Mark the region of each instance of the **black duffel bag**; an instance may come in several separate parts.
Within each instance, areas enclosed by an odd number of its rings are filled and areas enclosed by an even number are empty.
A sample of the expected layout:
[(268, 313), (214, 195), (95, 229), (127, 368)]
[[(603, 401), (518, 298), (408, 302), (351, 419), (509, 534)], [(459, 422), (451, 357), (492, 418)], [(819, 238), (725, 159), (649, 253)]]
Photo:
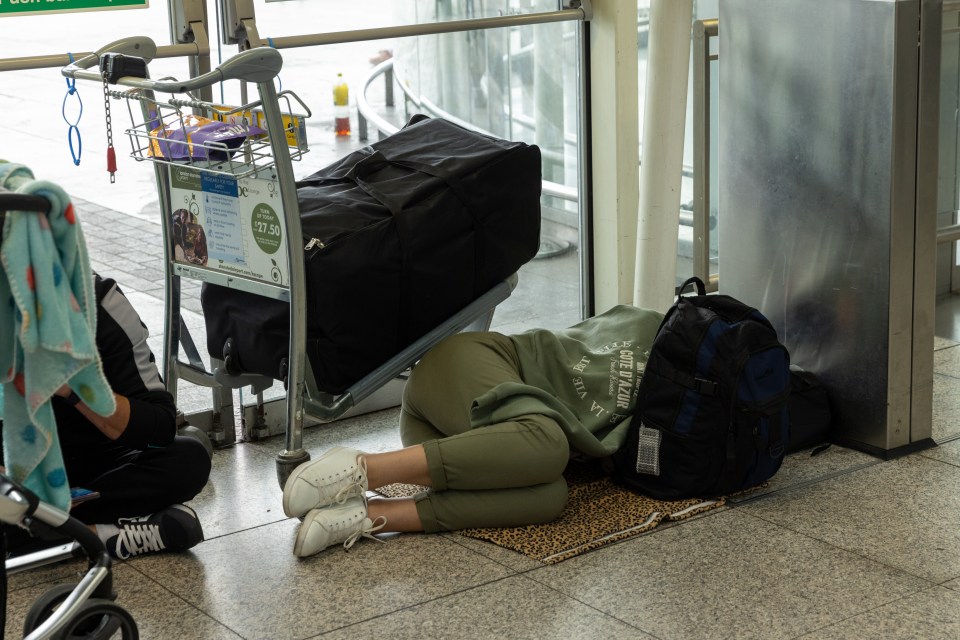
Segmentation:
[(832, 416), (828, 390), (819, 377), (812, 373), (791, 365), (790, 373), (791, 389), (789, 404), (790, 424), (790, 439), (787, 454), (815, 447), (826, 444), (831, 436)]
[[(541, 173), (539, 148), (519, 142), (510, 142), (474, 133), (446, 121), (418, 116), (396, 133), (351, 154), (297, 183), (305, 252), (307, 300), (307, 355), (321, 391), (340, 393), (511, 274), (535, 255), (539, 246)], [(210, 356), (228, 360), (234, 372), (253, 372), (283, 380), (288, 346), (288, 304), (206, 283), (201, 294)], [(229, 354), (223, 351), (229, 339)]]

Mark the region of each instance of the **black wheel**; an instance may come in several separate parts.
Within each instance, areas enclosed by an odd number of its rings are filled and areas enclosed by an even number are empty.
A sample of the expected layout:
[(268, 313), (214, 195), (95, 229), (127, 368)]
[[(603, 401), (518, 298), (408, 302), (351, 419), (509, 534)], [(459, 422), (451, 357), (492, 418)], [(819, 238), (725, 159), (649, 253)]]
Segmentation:
[[(112, 601), (101, 599), (93, 599), (87, 601), (63, 628), (52, 637), (62, 640), (105, 640), (109, 638), (121, 638), (125, 640), (137, 640), (139, 636), (135, 621), (127, 611)], [(27, 614), (24, 624), (24, 637), (28, 636), (53, 614), (75, 588), (76, 584), (65, 584), (50, 589), (34, 602)]]
[(109, 600), (97, 599), (92, 599), (83, 604), (79, 611), (72, 618), (57, 637), (66, 640), (106, 640), (112, 638), (121, 638), (125, 640), (138, 640), (139, 636), (136, 624), (132, 617), (123, 607)]
[(36, 600), (28, 611), (24, 623), (24, 637), (28, 636), (35, 630), (58, 609), (61, 604), (77, 585), (75, 584), (63, 584), (55, 587), (47, 591)]

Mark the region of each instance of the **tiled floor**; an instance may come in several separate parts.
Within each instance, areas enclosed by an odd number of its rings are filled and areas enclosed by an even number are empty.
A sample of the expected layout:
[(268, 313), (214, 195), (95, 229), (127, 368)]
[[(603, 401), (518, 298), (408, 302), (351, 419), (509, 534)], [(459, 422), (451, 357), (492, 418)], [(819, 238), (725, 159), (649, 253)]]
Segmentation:
[[(144, 638), (290, 638), (387, 636), (391, 637), (508, 638), (798, 638), (960, 638), (960, 544), (955, 533), (960, 523), (960, 441), (888, 463), (836, 446), (813, 458), (803, 453), (791, 456), (766, 493), (550, 567), (492, 545), (453, 534), (385, 536), (385, 545), (363, 540), (347, 553), (338, 547), (302, 561), (290, 553), (297, 521), (283, 517), (272, 457), (282, 443), (273, 439), (215, 451), (212, 481), (193, 504), (203, 519), (207, 540), (187, 554), (147, 557), (126, 562), (115, 568), (119, 601), (134, 614)], [(398, 446), (395, 408), (305, 432), (305, 446), (315, 455), (336, 443), (376, 451)], [(8, 626), (16, 630), (27, 607), (47, 588), (72, 578), (81, 567), (78, 562), (11, 577)]]

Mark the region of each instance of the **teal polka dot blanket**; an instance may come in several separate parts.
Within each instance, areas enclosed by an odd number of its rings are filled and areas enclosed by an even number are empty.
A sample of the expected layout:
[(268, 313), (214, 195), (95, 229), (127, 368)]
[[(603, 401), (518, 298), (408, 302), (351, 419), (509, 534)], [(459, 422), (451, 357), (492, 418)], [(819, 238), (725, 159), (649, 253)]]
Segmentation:
[(70, 199), (60, 187), (47, 181), (37, 181), (27, 166), (0, 162), (0, 187), (21, 193), (42, 195), (52, 203), (49, 214), (7, 211), (0, 248), (0, 382), (3, 386), (2, 402), (4, 462), (8, 475), (38, 495), (40, 499), (66, 511), (70, 503), (69, 485), (57, 436), (57, 427), (50, 399), (61, 386), (68, 385), (94, 411), (104, 416), (115, 412), (115, 399), (104, 377), (96, 347), (96, 312), (92, 276), (84, 238)]

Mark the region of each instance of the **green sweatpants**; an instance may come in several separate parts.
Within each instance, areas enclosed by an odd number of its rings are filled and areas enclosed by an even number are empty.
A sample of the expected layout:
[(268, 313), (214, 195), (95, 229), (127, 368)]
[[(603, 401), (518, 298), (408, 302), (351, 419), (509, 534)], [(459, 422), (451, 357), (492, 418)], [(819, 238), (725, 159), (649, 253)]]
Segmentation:
[(523, 382), (516, 350), (508, 337), (494, 333), (465, 333), (450, 337), (426, 354), (413, 370), (405, 388), (400, 419), (401, 440), (405, 446), (423, 444), (433, 487), (416, 496), (418, 514), (426, 532), (448, 531), (467, 528), (517, 526), (548, 522), (557, 518), (566, 504), (567, 486), (562, 474), (569, 458), (569, 445), (564, 432), (554, 420), (538, 414), (522, 416), (512, 421), (474, 428), (470, 427), (470, 408), (473, 400), (504, 381)]

